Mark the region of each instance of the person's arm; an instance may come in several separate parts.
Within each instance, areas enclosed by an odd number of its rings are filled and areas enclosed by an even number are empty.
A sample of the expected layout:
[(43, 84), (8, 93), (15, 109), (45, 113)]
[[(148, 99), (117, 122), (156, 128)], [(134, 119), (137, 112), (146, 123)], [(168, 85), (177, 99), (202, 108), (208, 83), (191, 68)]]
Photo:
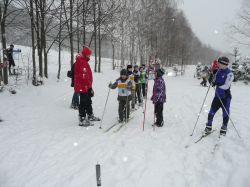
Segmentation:
[(12, 52), (21, 52), (21, 49), (13, 49)]
[(222, 85), (218, 85), (220, 89), (226, 90), (229, 89), (234, 78), (234, 76), (232, 72), (231, 71), (228, 75), (227, 73), (227, 77), (224, 84)]
[(114, 82), (113, 84), (111, 83), (109, 84), (109, 88), (114, 89), (116, 89), (118, 85), (118, 81)]

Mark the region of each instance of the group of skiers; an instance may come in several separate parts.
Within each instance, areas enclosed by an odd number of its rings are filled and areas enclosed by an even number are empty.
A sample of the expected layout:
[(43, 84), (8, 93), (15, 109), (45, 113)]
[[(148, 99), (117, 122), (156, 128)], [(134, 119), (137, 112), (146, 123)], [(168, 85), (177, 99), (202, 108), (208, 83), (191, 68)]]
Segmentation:
[[(146, 88), (147, 78), (148, 71), (146, 70), (144, 65), (139, 68), (138, 65), (134, 65), (134, 69), (132, 72), (132, 65), (127, 65), (127, 69), (122, 69), (120, 72), (120, 77), (113, 83), (109, 83), (109, 88), (113, 89), (118, 88), (118, 97), (119, 107), (118, 111), (119, 115), (119, 122), (127, 121), (129, 119), (130, 111), (130, 100), (132, 109), (134, 109), (138, 99), (139, 106), (143, 104), (143, 100), (146, 96), (146, 92), (147, 92)], [(163, 105), (166, 101), (166, 96), (165, 83), (162, 77), (164, 74), (164, 69), (160, 68), (155, 70), (156, 72), (156, 76), (153, 91), (153, 95), (151, 99), (155, 105), (156, 121), (155, 126), (162, 127), (164, 123), (163, 118)], [(141, 96), (141, 89), (143, 94), (143, 99)]]
[[(74, 87), (74, 95), (73, 95), (71, 107), (79, 110), (79, 126), (87, 126), (91, 125), (90, 121), (100, 121), (100, 118), (94, 116), (92, 106), (92, 97), (94, 96), (94, 92), (92, 86), (93, 81), (92, 72), (90, 66), (88, 62), (92, 53), (91, 48), (84, 46), (82, 52), (76, 56), (76, 60), (71, 69), (68, 76), (72, 78), (72, 82), (71, 86)], [(135, 106), (138, 102), (139, 107), (143, 105), (143, 99), (145, 99), (147, 92), (147, 84), (149, 71), (143, 63), (142, 66), (134, 65), (134, 67), (131, 65), (127, 65), (127, 68), (120, 71), (120, 77), (113, 83), (111, 83), (107, 86), (111, 89), (118, 88), (118, 98), (119, 106), (118, 110), (119, 118), (119, 123), (128, 121), (130, 114), (130, 104), (133, 111), (135, 110)], [(166, 99), (165, 83), (162, 77), (164, 74), (164, 69), (158, 67), (155, 71), (156, 77), (153, 91), (153, 95), (151, 99), (155, 105), (156, 121), (156, 126), (160, 127), (164, 125), (163, 118), (163, 104), (165, 103)]]
[[(137, 64), (133, 68), (132, 65), (127, 65), (127, 68), (120, 71), (120, 77), (115, 82), (108, 85), (110, 89), (118, 88), (118, 98), (119, 106), (118, 111), (120, 123), (128, 120), (130, 116), (130, 104), (133, 111), (137, 102), (139, 106), (143, 104), (143, 98), (145, 98), (147, 92), (148, 70), (143, 64), (140, 68)], [(212, 132), (212, 124), (213, 118), (218, 109), (222, 108), (223, 114), (223, 123), (221, 127), (220, 134), (225, 135), (227, 131), (227, 126), (229, 119), (229, 113), (231, 98), (230, 86), (233, 80), (233, 72), (228, 68), (229, 60), (227, 57), (221, 57), (217, 60), (215, 60), (211, 68), (211, 73), (208, 79), (209, 82), (212, 87), (216, 86), (215, 93), (208, 116), (208, 120), (205, 129), (205, 133), (208, 134)], [(98, 121), (101, 119), (94, 116), (92, 106), (92, 102), (91, 98), (94, 96), (94, 92), (92, 88), (93, 78), (91, 69), (88, 62), (92, 53), (91, 49), (88, 47), (83, 47), (82, 52), (76, 57), (76, 61), (72, 69), (73, 73), (73, 84), (75, 92), (73, 98), (74, 101), (75, 94), (79, 94), (80, 99), (80, 103), (78, 108), (79, 112), (79, 126), (89, 126), (91, 121)], [(151, 98), (155, 107), (156, 122), (156, 126), (160, 127), (164, 125), (163, 116), (163, 105), (166, 101), (166, 93), (165, 82), (162, 76), (165, 74), (164, 69), (159, 67), (158, 69), (154, 68), (155, 74), (155, 79), (153, 89), (153, 95)], [(205, 81), (203, 85), (207, 85)], [(206, 67), (205, 70), (208, 71)]]

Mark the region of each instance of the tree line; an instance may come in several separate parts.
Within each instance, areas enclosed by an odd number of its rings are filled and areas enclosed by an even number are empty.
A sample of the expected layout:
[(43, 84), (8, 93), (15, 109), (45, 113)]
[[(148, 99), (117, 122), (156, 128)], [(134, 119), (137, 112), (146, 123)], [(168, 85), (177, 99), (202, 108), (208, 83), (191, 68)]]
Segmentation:
[[(178, 2), (174, 0), (14, 0), (2, 0), (0, 5), (1, 40), (2, 46), (2, 57), (7, 47), (6, 30), (17, 18), (21, 13), (26, 14), (29, 18), (29, 35), (25, 36), (30, 38), (32, 49), (32, 69), (33, 74), (32, 83), (36, 86), (38, 77), (44, 78), (48, 78), (48, 55), (52, 47), (58, 49), (58, 71), (57, 78), (60, 79), (61, 69), (61, 52), (63, 48), (69, 49), (71, 55), (70, 64), (74, 64), (74, 54), (81, 51), (83, 46), (92, 46), (95, 57), (95, 63), (94, 72), (101, 72), (102, 41), (106, 38), (112, 45), (113, 68), (115, 68), (115, 58), (119, 58), (123, 67), (126, 63), (135, 64), (147, 64), (150, 55), (156, 55), (160, 58), (164, 66), (169, 66), (176, 64), (183, 66), (189, 64), (193, 64), (199, 61), (208, 64), (221, 53), (208, 46), (203, 44), (193, 32), (183, 12), (178, 9)], [(7, 66), (0, 70), (5, 84), (8, 84), (8, 79)], [(90, 37), (86, 36), (90, 33)]]

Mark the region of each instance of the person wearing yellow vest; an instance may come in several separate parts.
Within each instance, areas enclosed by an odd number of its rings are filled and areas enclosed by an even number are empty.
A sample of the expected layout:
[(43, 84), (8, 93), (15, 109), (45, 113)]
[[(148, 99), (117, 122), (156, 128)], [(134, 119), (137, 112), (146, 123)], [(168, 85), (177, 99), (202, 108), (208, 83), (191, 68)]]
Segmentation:
[(131, 92), (132, 86), (133, 86), (131, 81), (130, 81), (128, 77), (127, 71), (126, 69), (122, 69), (120, 72), (120, 76), (113, 84), (111, 83), (109, 84), (109, 88), (113, 89), (118, 88), (118, 97), (119, 107), (118, 111), (119, 115), (119, 123), (121, 123), (125, 120), (126, 122), (129, 118), (130, 110)]

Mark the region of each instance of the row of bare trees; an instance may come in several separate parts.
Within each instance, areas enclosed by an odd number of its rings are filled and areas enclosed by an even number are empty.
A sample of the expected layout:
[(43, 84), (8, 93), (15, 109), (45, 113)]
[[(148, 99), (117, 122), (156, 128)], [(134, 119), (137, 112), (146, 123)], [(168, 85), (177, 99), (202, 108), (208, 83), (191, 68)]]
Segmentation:
[[(121, 67), (127, 63), (134, 64), (146, 64), (150, 55), (156, 55), (162, 59), (163, 65), (167, 65), (178, 64), (183, 65), (195, 63), (198, 61), (210, 62), (214, 57), (218, 55), (218, 52), (202, 44), (193, 32), (184, 15), (178, 8), (175, 0), (14, 0), (3, 0), (0, 6), (1, 39), (3, 51), (6, 49), (6, 39), (5, 31), (7, 26), (6, 21), (14, 18), (8, 18), (11, 13), (10, 5), (26, 13), (29, 18), (30, 35), (32, 48), (33, 74), (33, 84), (37, 85), (37, 77), (44, 77), (48, 78), (48, 54), (52, 47), (58, 48), (58, 79), (60, 79), (61, 65), (61, 52), (63, 48), (68, 48), (71, 54), (70, 63), (73, 64), (74, 60), (74, 54), (81, 51), (83, 45), (91, 46), (94, 50), (95, 58), (95, 72), (101, 72), (102, 43), (104, 39), (110, 41), (113, 60), (113, 69), (115, 66), (115, 58), (121, 59)], [(4, 84), (8, 83), (7, 67), (3, 70)]]

